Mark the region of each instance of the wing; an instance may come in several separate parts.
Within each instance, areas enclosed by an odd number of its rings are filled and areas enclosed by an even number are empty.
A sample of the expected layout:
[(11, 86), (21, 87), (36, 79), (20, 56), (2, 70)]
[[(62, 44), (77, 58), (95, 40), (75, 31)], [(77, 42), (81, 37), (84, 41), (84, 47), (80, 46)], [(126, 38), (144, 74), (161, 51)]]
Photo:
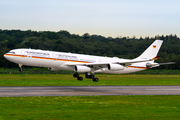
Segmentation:
[(88, 63), (67, 63), (63, 65), (72, 66), (78, 66), (76, 65), (82, 66), (97, 67), (97, 69), (100, 68), (107, 68), (107, 65), (110, 64), (119, 64), (125, 66), (127, 66), (133, 63), (144, 62), (154, 60), (152, 59), (147, 59), (143, 60), (123, 60), (115, 62), (102, 62)]

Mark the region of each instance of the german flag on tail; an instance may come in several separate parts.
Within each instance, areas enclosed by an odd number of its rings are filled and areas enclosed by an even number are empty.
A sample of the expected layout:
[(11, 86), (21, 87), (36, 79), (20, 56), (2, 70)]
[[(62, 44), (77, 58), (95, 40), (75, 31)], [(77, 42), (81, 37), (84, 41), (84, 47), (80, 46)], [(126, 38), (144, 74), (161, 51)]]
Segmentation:
[(152, 60), (156, 60), (160, 57), (158, 56), (157, 56), (152, 59)]

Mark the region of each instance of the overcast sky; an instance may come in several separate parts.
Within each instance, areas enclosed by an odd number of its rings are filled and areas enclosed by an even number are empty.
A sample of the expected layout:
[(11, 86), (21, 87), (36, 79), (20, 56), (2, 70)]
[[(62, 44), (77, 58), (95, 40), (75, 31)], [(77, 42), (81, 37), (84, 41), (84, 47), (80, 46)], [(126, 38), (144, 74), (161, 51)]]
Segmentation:
[(77, 34), (81, 35), (85, 33), (100, 35), (108, 37), (121, 37), (127, 36), (131, 37), (135, 35), (135, 36), (139, 37), (140, 36), (144, 37), (148, 36), (153, 37), (156, 35), (164, 35), (175, 34), (180, 37), (180, 0), (0, 0), (0, 29), (10, 29), (30, 30), (28, 29), (39, 31), (53, 31), (66, 30), (73, 34)]

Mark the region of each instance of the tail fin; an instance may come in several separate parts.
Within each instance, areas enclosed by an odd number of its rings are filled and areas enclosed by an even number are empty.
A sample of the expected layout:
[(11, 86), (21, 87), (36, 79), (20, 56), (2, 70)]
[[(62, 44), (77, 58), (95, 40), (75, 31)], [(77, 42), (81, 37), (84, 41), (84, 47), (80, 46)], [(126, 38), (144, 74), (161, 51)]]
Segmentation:
[(142, 54), (138, 57), (135, 59), (152, 59), (156, 57), (158, 53), (163, 42), (162, 40), (155, 40)]

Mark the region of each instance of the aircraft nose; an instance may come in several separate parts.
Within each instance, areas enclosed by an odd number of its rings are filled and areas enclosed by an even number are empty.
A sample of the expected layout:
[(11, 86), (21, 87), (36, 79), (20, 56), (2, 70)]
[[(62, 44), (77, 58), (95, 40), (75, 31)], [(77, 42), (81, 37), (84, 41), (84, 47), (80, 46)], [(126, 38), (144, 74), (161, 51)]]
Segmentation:
[(4, 56), (7, 60), (8, 55), (7, 57), (7, 52), (6, 54), (5, 52)]
[(6, 58), (6, 54), (4, 54), (5, 59)]

